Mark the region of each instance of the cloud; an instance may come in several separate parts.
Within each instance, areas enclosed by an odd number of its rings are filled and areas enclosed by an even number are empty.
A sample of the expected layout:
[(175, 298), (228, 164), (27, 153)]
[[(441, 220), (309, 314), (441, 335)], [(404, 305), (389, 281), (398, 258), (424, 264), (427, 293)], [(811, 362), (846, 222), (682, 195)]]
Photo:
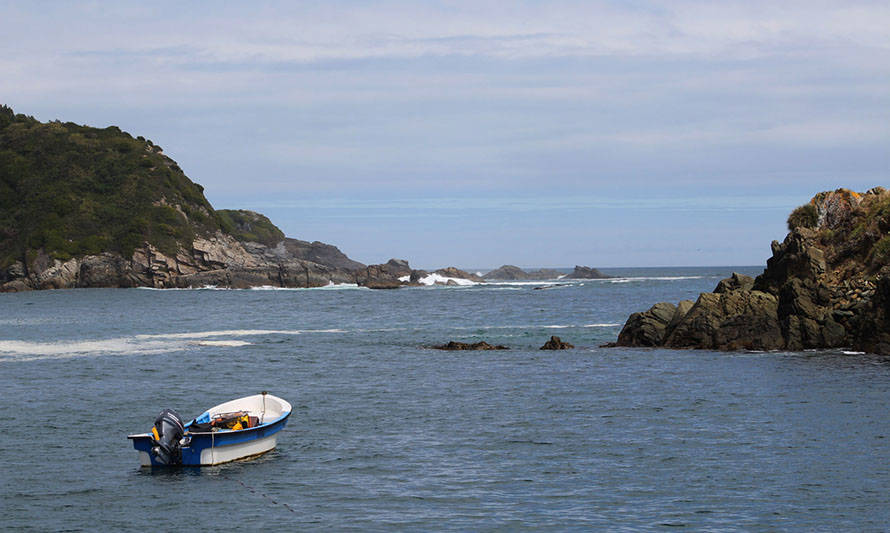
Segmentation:
[[(0, 56), (0, 99), (23, 113), (102, 126), (110, 123), (159, 143), (215, 201), (232, 202), (263, 193), (287, 203), (288, 197), (348, 196), (381, 199), (397, 194), (430, 208), (466, 193), (480, 197), (476, 217), (504, 202), (525, 206), (521, 193), (543, 198), (536, 213), (550, 213), (557, 226), (562, 207), (546, 198), (601, 198), (574, 211), (636, 209), (624, 197), (649, 197), (668, 210), (677, 207), (665, 198), (680, 196), (725, 207), (733, 201), (712, 203), (715, 197), (763, 199), (763, 193), (806, 200), (815, 190), (843, 185), (865, 189), (886, 178), (890, 167), (890, 6), (884, 2), (797, 1), (543, 2), (356, 2), (176, 3), (163, 0), (149, 3), (4, 3), (0, 47), (13, 52)], [(643, 224), (628, 217), (621, 224)], [(781, 231), (783, 216), (773, 218)]]

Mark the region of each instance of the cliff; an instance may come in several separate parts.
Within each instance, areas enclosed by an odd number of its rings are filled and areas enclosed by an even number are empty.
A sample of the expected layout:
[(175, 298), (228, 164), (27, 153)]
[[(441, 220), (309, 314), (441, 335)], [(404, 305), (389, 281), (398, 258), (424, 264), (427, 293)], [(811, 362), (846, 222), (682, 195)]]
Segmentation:
[(55, 121), (45, 124), (0, 105), (0, 291), (84, 287), (181, 287), (211, 285), (240, 288), (261, 285), (307, 287), (356, 282), (355, 271), (366, 268), (329, 244), (288, 239), (267, 217), (251, 211), (215, 210), (204, 196), (202, 187), (190, 180), (175, 162), (150, 140), (134, 137), (114, 126), (102, 129)]
[(647, 311), (631, 314), (615, 343), (621, 346), (663, 346), (673, 348), (780, 350), (822, 349), (847, 347), (873, 353), (890, 354), (890, 193), (877, 186), (864, 194), (842, 189), (817, 194), (810, 202), (794, 210), (788, 219), (789, 233), (782, 243), (772, 241), (772, 254), (763, 273), (754, 279), (736, 274), (720, 282), (713, 292), (701, 294), (696, 302), (658, 303)]

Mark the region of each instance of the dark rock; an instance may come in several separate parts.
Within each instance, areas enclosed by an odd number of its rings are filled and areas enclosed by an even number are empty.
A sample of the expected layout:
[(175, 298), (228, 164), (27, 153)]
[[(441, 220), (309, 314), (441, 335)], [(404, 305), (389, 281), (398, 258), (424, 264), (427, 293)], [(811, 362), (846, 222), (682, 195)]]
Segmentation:
[(784, 343), (776, 312), (778, 303), (775, 296), (759, 291), (747, 291), (737, 290), (721, 294), (703, 293), (695, 304), (664, 340), (664, 346), (679, 348), (696, 348), (726, 350), (750, 349), (759, 350), (781, 349)]
[(459, 269), (455, 267), (446, 267), (448, 268), (439, 269), (434, 272), (444, 277), (464, 279), (470, 280), (476, 282), (480, 282), (484, 280), (479, 276)]
[(584, 266), (580, 266), (576, 265), (572, 273), (567, 276), (567, 278), (574, 279), (607, 279), (614, 277), (604, 274), (597, 269)]
[(387, 263), (383, 264), (367, 266), (364, 270), (356, 271), (355, 276), (356, 283), (361, 286), (376, 289), (394, 289), (411, 282), (403, 282), (401, 278), (410, 277), (413, 273), (407, 261), (399, 259), (390, 259)]
[(754, 278), (733, 272), (731, 277), (721, 280), (713, 291), (715, 293), (722, 293), (734, 290), (750, 290), (754, 284)]
[(617, 342), (618, 346), (658, 346), (662, 345), (666, 336), (668, 324), (670, 324), (677, 310), (677, 306), (666, 302), (662, 302), (655, 305), (646, 312), (632, 314), (627, 321), (619, 335)]
[(570, 349), (574, 348), (574, 345), (563, 341), (557, 336), (551, 336), (550, 340), (549, 340), (542, 346), (541, 346), (540, 350), (557, 350)]
[(510, 349), (506, 346), (500, 345), (491, 345), (484, 341), (473, 343), (463, 343), (461, 342), (451, 341), (447, 343), (448, 344), (432, 346), (433, 349), (446, 350), (505, 350)]
[(403, 285), (400, 281), (396, 280), (386, 279), (372, 279), (359, 284), (362, 286), (372, 289), (397, 289), (402, 287)]
[(288, 255), (288, 259), (292, 259), (303, 260), (336, 268), (346, 270), (356, 270), (364, 268), (365, 265), (349, 258), (344, 254), (335, 246), (317, 241), (309, 242), (290, 238), (286, 238), (283, 242)]
[(692, 300), (683, 300), (678, 303), (675, 313), (667, 327), (667, 331), (672, 331), (686, 316), (695, 304)]
[(543, 269), (527, 272), (517, 266), (511, 265), (504, 265), (483, 275), (482, 278), (486, 280), (503, 280), (507, 281), (528, 280), (541, 280), (558, 279), (565, 274), (552, 269)]

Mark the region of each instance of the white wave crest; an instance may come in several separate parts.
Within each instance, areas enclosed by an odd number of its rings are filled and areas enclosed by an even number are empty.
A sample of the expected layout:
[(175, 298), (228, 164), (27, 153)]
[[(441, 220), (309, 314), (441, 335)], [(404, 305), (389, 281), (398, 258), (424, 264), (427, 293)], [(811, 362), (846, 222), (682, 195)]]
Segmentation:
[(581, 326), (586, 328), (605, 327), (614, 327), (622, 325), (618, 323), (595, 323), (591, 324), (588, 324)]
[(459, 286), (471, 286), (479, 284), (469, 279), (448, 277), (435, 273), (432, 273), (425, 277), (418, 280), (421, 284), (429, 286), (437, 284), (447, 285), (450, 281)]

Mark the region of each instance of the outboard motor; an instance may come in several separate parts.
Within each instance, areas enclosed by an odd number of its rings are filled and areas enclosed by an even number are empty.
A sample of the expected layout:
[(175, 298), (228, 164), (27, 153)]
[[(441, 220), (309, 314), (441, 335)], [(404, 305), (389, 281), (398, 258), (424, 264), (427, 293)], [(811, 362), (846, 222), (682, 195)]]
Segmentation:
[(181, 418), (177, 412), (171, 409), (164, 409), (156, 419), (152, 429), (153, 441), (151, 452), (156, 461), (164, 465), (179, 465), (182, 461), (181, 443), (180, 442), (184, 434), (184, 426)]

